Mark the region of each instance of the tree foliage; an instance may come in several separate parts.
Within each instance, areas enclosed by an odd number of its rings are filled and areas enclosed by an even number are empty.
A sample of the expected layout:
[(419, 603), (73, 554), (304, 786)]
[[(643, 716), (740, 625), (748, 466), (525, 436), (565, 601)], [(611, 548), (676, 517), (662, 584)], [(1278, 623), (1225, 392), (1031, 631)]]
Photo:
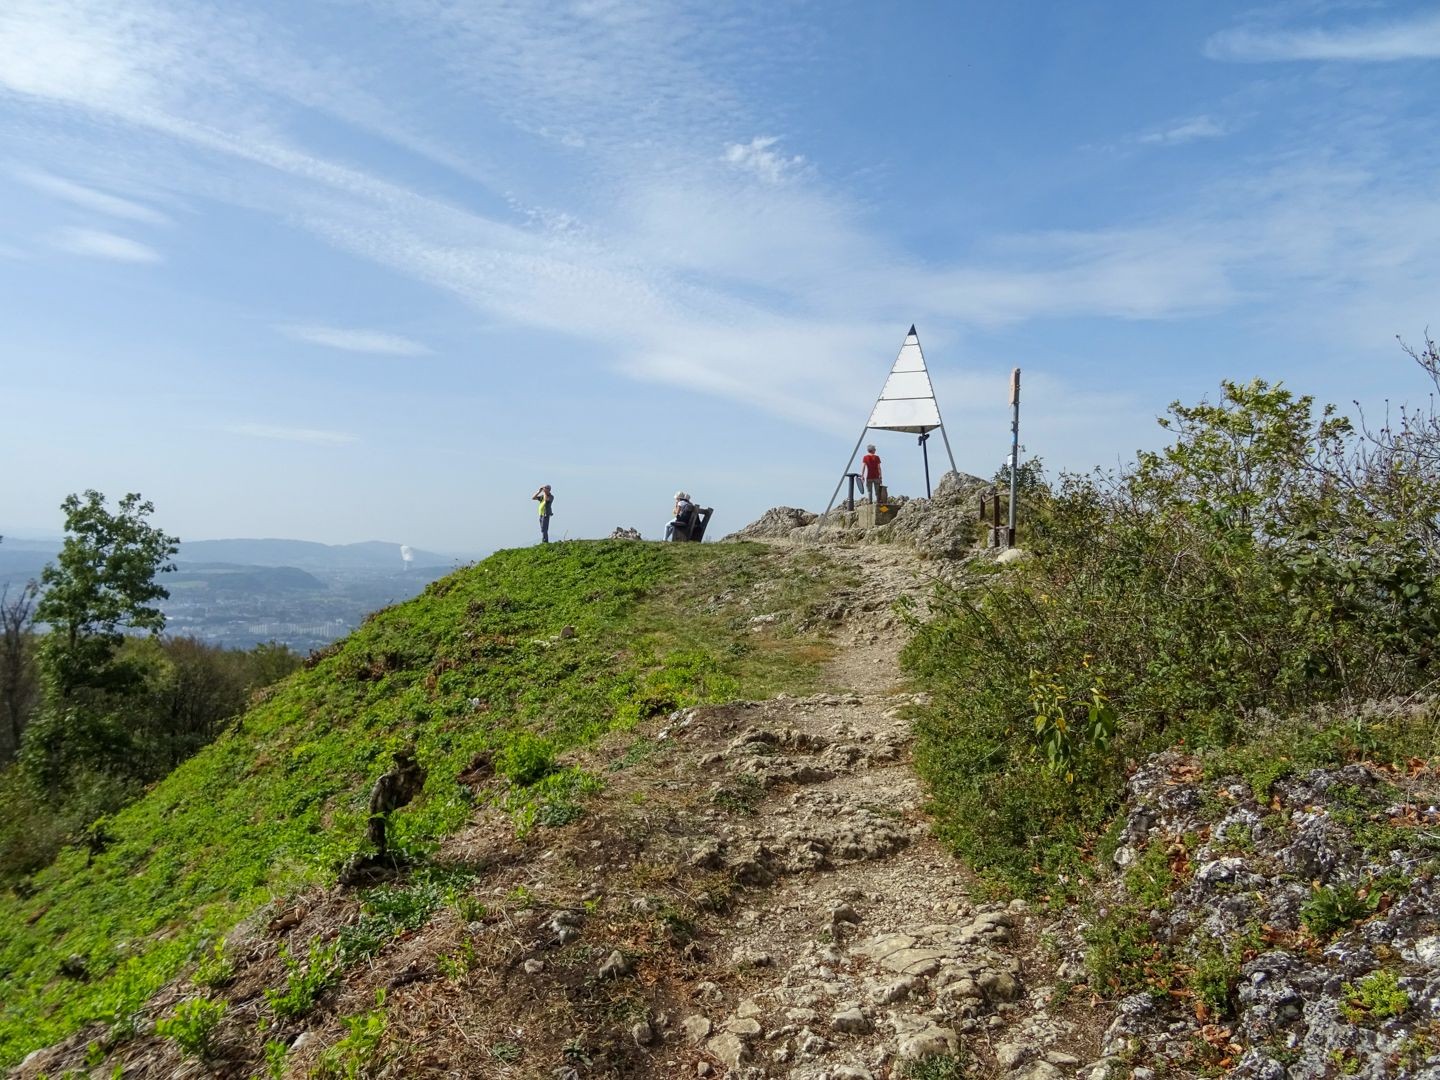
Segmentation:
[[(1440, 426), (1433, 413), (1404, 412), (1396, 425), (1366, 429), (1277, 384), (1224, 382), (1217, 400), (1173, 407), (1162, 422), (1173, 440), (1117, 472), (1066, 476), (1031, 509), (1033, 558), (980, 580), (942, 589), (906, 655), (910, 667), (937, 687), (935, 705), (921, 721), (917, 763), (935, 792), (943, 830), (963, 853), (1017, 887), (1028, 887), (1072, 855), (1084, 832), (1099, 826), (1123, 789), (1125, 762), (1169, 744), (1228, 746), (1244, 739), (1258, 718), (1411, 693), (1433, 679), (1434, 644), (1440, 631), (1440, 570), (1434, 545), (1440, 502)], [(1432, 381), (1440, 371), (1433, 344), (1416, 357)]]
[(51, 628), (43, 649), (45, 673), (52, 689), (63, 700), (83, 686), (114, 690), (129, 680), (134, 672), (111, 664), (126, 628), (157, 633), (164, 629), (164, 613), (156, 604), (169, 594), (157, 581), (159, 573), (175, 569), (170, 560), (177, 550), (178, 540), (147, 522), (155, 507), (135, 492), (121, 498), (114, 513), (107, 509), (104, 495), (94, 490), (66, 497), (61, 507), (66, 516), (66, 537), (56, 562), (44, 568), (41, 579), (43, 593), (34, 615)]

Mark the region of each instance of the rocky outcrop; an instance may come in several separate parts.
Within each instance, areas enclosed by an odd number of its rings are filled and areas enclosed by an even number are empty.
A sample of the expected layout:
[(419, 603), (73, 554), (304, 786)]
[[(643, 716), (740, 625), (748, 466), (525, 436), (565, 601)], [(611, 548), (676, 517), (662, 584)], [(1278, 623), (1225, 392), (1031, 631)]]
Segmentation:
[(1399, 771), (1368, 763), (1312, 770), (1256, 792), (1254, 778), (1228, 776), (1206, 781), (1197, 760), (1174, 752), (1155, 757), (1131, 777), (1127, 813), (1112, 862), (1131, 883), (1170, 879), (1166, 894), (1136, 907), (1132, 893), (1118, 883), (1090, 929), (1092, 943), (1110, 938), (1104, 919), (1142, 918), (1147, 922), (1149, 985), (1122, 998), (1103, 1037), (1102, 1054), (1083, 1076), (1197, 1075), (1205, 1068), (1255, 1080), (1311, 1080), (1340, 1075), (1440, 1079), (1440, 891), (1436, 884), (1440, 778), (1421, 762)]
[(792, 507), (773, 507), (753, 523), (725, 538), (729, 540), (762, 539), (820, 542), (899, 543), (911, 546), (923, 555), (936, 558), (956, 558), (971, 553), (979, 541), (978, 508), (979, 493), (989, 485), (978, 477), (951, 471), (943, 475), (930, 498), (893, 497), (888, 504), (896, 510), (892, 519), (876, 526), (864, 526), (860, 512), (837, 508), (822, 516)]

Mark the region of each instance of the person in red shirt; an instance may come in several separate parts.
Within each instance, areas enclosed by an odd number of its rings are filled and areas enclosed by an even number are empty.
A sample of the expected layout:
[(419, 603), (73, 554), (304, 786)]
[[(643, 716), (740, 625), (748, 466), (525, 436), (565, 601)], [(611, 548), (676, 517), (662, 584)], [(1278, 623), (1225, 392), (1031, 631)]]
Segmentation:
[(866, 446), (867, 452), (862, 458), (861, 478), (863, 487), (867, 494), (867, 500), (874, 504), (879, 498), (879, 488), (882, 482), (881, 459), (877, 456), (875, 445), (871, 444)]

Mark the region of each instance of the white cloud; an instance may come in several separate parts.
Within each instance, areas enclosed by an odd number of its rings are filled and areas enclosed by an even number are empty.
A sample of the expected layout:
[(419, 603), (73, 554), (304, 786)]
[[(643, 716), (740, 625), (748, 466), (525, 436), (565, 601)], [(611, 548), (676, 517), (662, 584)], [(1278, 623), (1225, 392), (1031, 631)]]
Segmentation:
[(278, 327), (282, 332), (294, 339), (335, 349), (370, 354), (402, 356), (418, 356), (430, 354), (431, 350), (422, 344), (399, 335), (380, 331), (341, 328), (319, 325), (293, 325)]
[(68, 227), (57, 232), (51, 239), (52, 245), (60, 250), (77, 255), (133, 263), (156, 263), (162, 261), (162, 255), (150, 246), (120, 235), (100, 230), (76, 227)]
[(1202, 115), (1179, 122), (1161, 130), (1151, 132), (1138, 137), (1139, 143), (1155, 145), (1178, 145), (1204, 139), (1217, 138), (1227, 134), (1226, 128), (1210, 116)]
[(222, 430), (231, 434), (260, 439), (303, 443), (316, 445), (333, 446), (352, 444), (359, 441), (359, 436), (350, 433), (304, 428), (296, 428), (250, 423), (223, 426)]
[(1281, 61), (1343, 61), (1380, 62), (1419, 59), (1440, 59), (1440, 15), (1430, 13), (1402, 21), (1321, 29), (1292, 30), (1239, 28), (1214, 34), (1205, 44), (1205, 54), (1213, 59), (1248, 62)]
[(800, 155), (788, 157), (773, 149), (780, 141), (776, 136), (757, 136), (748, 143), (734, 143), (727, 146), (723, 159), (735, 168), (752, 173), (768, 183), (777, 183), (804, 165), (805, 159)]
[(167, 216), (145, 205), (91, 188), (40, 170), (30, 169), (16, 169), (14, 175), (20, 180), (33, 188), (83, 208), (112, 216), (149, 224), (168, 224), (170, 220)]
[[(1147, 219), (1128, 214), (1085, 230), (982, 237), (963, 254), (924, 263), (900, 247), (860, 203), (821, 185), (763, 129), (710, 74), (700, 53), (730, 33), (723, 20), (658, 3), (592, 4), (575, 15), (534, 5), (433, 5), (426, 0), (388, 0), (377, 8), (399, 13), (396, 31), (442, 82), (426, 91), (427, 106), (452, 91), (510, 140), (524, 133), (515, 163), (532, 171), (516, 189), (540, 209), (527, 222), (503, 189), (469, 188), (462, 205), (435, 198), (344, 162), (320, 157), (284, 133), (296, 101), (389, 135), (370, 98), (328, 78), (341, 62), (268, 64), (244, 43), (286, 38), (226, 24), (212, 33), (131, 0), (129, 23), (65, 0), (56, 27), (30, 30), (30, 40), (55, 51), (55, 64), (11, 68), (3, 31), (15, 8), (0, 9), (0, 85), (44, 104), (84, 108), (128, 164), (151, 146), (153, 171), (168, 185), (304, 227), (332, 246), (459, 296), (498, 323), (564, 333), (632, 376), (740, 400), (825, 429), (846, 422), (859, 378), (868, 396), (909, 324), (989, 327), (1062, 317), (1165, 319), (1236, 308), (1258, 296), (1293, 314), (1321, 287), (1337, 295), (1336, 312), (1417, 295), (1439, 278), (1440, 235), (1429, 178), (1401, 177), (1381, 157), (1362, 160), (1352, 175), (1226, 176), (1195, 181)], [(411, 356), (420, 343), (372, 331), (306, 325), (283, 330), (327, 347)], [(1220, 136), (1224, 125), (1202, 114), (1135, 138), (1162, 145)], [(1328, 131), (1302, 145), (1299, 136), (1282, 151), (1299, 161), (1330, 159)], [(48, 2), (18, 7), (39, 25), (52, 16)], [(99, 89), (76, 48), (107, 74)], [(747, 53), (716, 51), (742, 71)], [(106, 175), (91, 164), (66, 174)]]

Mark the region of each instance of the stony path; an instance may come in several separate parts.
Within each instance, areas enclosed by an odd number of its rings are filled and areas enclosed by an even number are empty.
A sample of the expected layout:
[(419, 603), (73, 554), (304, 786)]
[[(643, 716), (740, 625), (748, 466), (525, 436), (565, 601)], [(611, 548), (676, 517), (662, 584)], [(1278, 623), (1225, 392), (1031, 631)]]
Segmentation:
[(701, 767), (756, 778), (771, 794), (748, 819), (727, 819), (715, 841), (695, 854), (697, 864), (729, 869), (747, 883), (772, 887), (746, 893), (745, 905), (714, 947), (745, 974), (743, 996), (715, 994), (714, 1007), (683, 1020), (684, 1033), (716, 1063), (699, 1062), (697, 1074), (743, 1078), (788, 1077), (797, 1080), (873, 1080), (917, 1074), (924, 1059), (957, 1053), (981, 1073), (1040, 1080), (1074, 1074), (1079, 1059), (1045, 1047), (1064, 1033), (1025, 1001), (1025, 973), (1012, 939), (1027, 917), (1022, 902), (1007, 908), (972, 903), (963, 867), (929, 835), (920, 788), (910, 765), (907, 706), (917, 700), (900, 682), (898, 655), (903, 635), (889, 607), (902, 592), (923, 600), (927, 585), (913, 556), (892, 548), (856, 548), (851, 554), (864, 579), (849, 602), (830, 681), (841, 693), (757, 703), (727, 748), (701, 762)]

